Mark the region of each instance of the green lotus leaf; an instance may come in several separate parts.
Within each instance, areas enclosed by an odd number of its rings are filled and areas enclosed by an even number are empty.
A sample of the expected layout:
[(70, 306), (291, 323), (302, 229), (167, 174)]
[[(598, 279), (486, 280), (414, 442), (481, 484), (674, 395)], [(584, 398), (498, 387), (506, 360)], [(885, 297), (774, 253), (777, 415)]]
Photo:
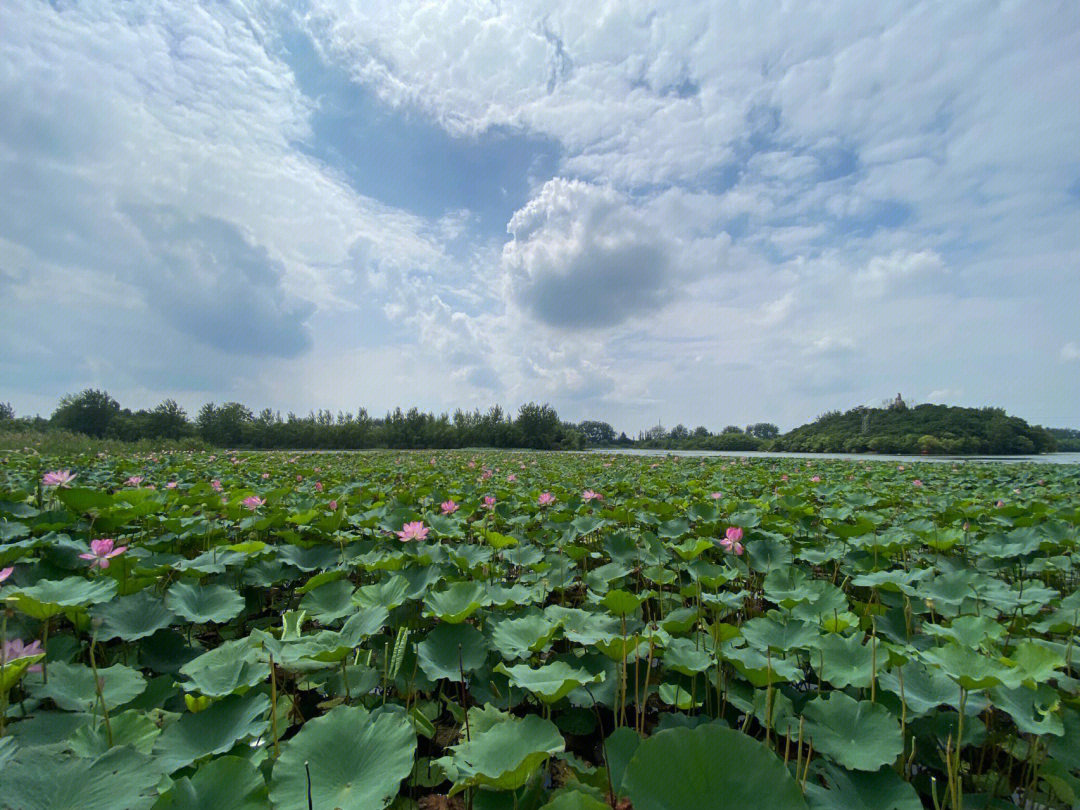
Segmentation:
[(806, 810), (807, 806), (798, 784), (778, 757), (759, 742), (735, 730), (709, 724), (694, 729), (678, 728), (659, 732), (640, 744), (626, 768), (621, 786), (636, 810), (743, 810), (752, 806), (773, 810)]
[(996, 687), (989, 690), (989, 695), (994, 708), (1006, 712), (1013, 720), (1019, 730), (1025, 734), (1061, 736), (1065, 733), (1061, 713), (1061, 698), (1057, 690), (1045, 684), (1039, 684), (1032, 689), (1025, 685), (1010, 689), (1003, 687)]
[(9, 691), (26, 673), (30, 667), (41, 664), (45, 659), (45, 653), (39, 653), (34, 655), (25, 656), (5, 662), (0, 668), (0, 695)]
[(379, 631), (389, 620), (388, 609), (381, 605), (364, 606), (348, 618), (340, 631), (340, 636), (345, 643), (353, 647), (359, 646), (363, 640)]
[(92, 512), (100, 514), (107, 512), (113, 505), (115, 497), (102, 490), (85, 487), (58, 488), (55, 492), (57, 499), (73, 512), (80, 515)]
[(390, 610), (403, 604), (409, 597), (411, 589), (408, 581), (400, 575), (394, 575), (380, 583), (362, 586), (356, 590), (352, 598), (355, 603), (361, 607), (382, 607)]
[(747, 647), (735, 648), (725, 645), (722, 652), (723, 658), (731, 662), (740, 673), (755, 686), (764, 687), (771, 683), (775, 685), (781, 682), (802, 680), (802, 671), (794, 662), (777, 655), (768, 656), (755, 649)]
[(161, 778), (161, 772), (147, 757), (126, 746), (118, 746), (95, 758), (87, 758), (51, 755), (44, 757), (33, 749), (20, 749), (4, 766), (0, 805), (1, 810), (144, 810), (153, 804), (157, 796), (156, 786)]
[(998, 661), (969, 648), (950, 643), (942, 647), (935, 647), (921, 653), (923, 660), (932, 665), (937, 666), (961, 686), (969, 690), (979, 690), (1001, 685), (1016, 685), (1016, 672)]
[(82, 726), (74, 731), (67, 739), (67, 746), (76, 755), (82, 757), (94, 757), (102, 755), (114, 746), (129, 746), (145, 756), (150, 754), (154, 743), (161, 730), (155, 721), (141, 711), (129, 710), (111, 715), (108, 730), (103, 721)]
[(529, 691), (548, 704), (559, 700), (581, 685), (593, 683), (604, 678), (603, 673), (594, 674), (584, 669), (573, 667), (562, 661), (555, 661), (534, 669), (525, 664), (519, 664), (509, 668), (500, 662), (494, 669), (508, 676), (512, 684)]
[(903, 699), (907, 706), (909, 718), (922, 716), (930, 713), (942, 705), (948, 705), (959, 709), (960, 690), (956, 682), (940, 669), (933, 666), (927, 666), (918, 661), (913, 660), (891, 671), (880, 673), (878, 677), (879, 688), (886, 690)]
[(623, 726), (615, 730), (604, 742), (603, 751), (611, 783), (618, 797), (625, 796), (625, 792), (622, 788), (626, 768), (635, 753), (642, 742), (642, 737), (633, 729)]
[(545, 614), (560, 624), (564, 636), (572, 642), (586, 646), (612, 640), (619, 635), (620, 628), (619, 620), (605, 614), (589, 612), (584, 610), (553, 605), (545, 608)]
[(430, 592), (424, 599), (425, 615), (432, 616), (449, 623), (461, 623), (478, 609), (490, 603), (490, 598), (482, 585), (476, 582), (455, 582), (444, 591)]
[(691, 690), (684, 685), (665, 682), (659, 685), (657, 692), (660, 701), (665, 705), (674, 707), (682, 711), (690, 711), (701, 706), (703, 701), (696, 698)]
[(771, 617), (757, 617), (742, 624), (742, 634), (749, 644), (761, 650), (769, 649), (782, 652), (808, 647), (821, 636), (818, 628), (808, 622), (797, 620), (780, 621)]
[(624, 617), (635, 613), (641, 605), (642, 599), (635, 595), (624, 590), (615, 589), (608, 592), (601, 601), (602, 605), (615, 616)]
[(988, 644), (1001, 638), (1005, 633), (1005, 627), (990, 617), (982, 616), (961, 616), (954, 619), (948, 626), (926, 623), (922, 627), (923, 631), (940, 637), (949, 639), (964, 647), (977, 648), (985, 648)]
[(144, 590), (131, 595), (119, 597), (111, 601), (97, 605), (92, 609), (92, 616), (103, 621), (97, 637), (102, 641), (116, 638), (131, 641), (152, 635), (176, 622), (176, 616), (162, 604), (161, 600), (150, 591)]
[(244, 607), (244, 599), (234, 589), (221, 585), (198, 585), (186, 582), (179, 582), (170, 587), (165, 597), (165, 605), (173, 612), (190, 622), (203, 624), (228, 622), (240, 614)]
[(887, 652), (881, 648), (881, 641), (864, 643), (862, 632), (846, 637), (839, 634), (828, 634), (817, 639), (813, 645), (814, 651), (811, 655), (811, 663), (817, 667), (819, 678), (838, 688), (844, 688), (848, 686), (869, 687), (874, 673), (874, 658), (873, 643), (878, 645), (878, 661), (883, 662), (887, 659)]
[(463, 671), (466, 678), (485, 663), (488, 650), (488, 643), (485, 635), (469, 624), (438, 624), (416, 648), (418, 666), (432, 680), (445, 679), (452, 681), (461, 681)]
[(325, 584), (309, 591), (300, 602), (299, 608), (305, 611), (324, 625), (353, 613), (356, 609), (351, 597), (354, 591), (352, 583), (347, 580), (343, 579)]
[[(48, 666), (48, 683), (35, 683), (29, 688), (34, 697), (40, 699), (51, 699), (63, 710), (89, 713), (94, 711), (99, 702), (93, 671), (88, 665), (53, 662)], [(115, 708), (135, 698), (145, 690), (147, 684), (142, 675), (136, 670), (121, 664), (117, 664), (109, 667), (96, 669), (101, 685), (102, 696), (108, 708)]]
[(255, 766), (243, 758), (232, 756), (223, 756), (210, 761), (196, 770), (192, 776), (179, 778), (155, 806), (153, 810), (208, 810), (212, 808), (227, 808), (231, 810), (264, 810), (267, 806), (267, 788), (262, 776)]
[(180, 668), (180, 673), (190, 680), (182, 686), (189, 691), (197, 691), (203, 695), (213, 697), (221, 697), (231, 694), (239, 689), (251, 687), (269, 679), (269, 668), (268, 657), (263, 651), (255, 649), (248, 638), (225, 641), (219, 646), (191, 660)]
[(493, 556), (493, 548), (487, 546), (458, 544), (450, 552), (450, 557), (461, 572), (469, 573), (475, 570), (485, 563), (489, 563)]
[(281, 747), (281, 753), (274, 765), (270, 793), (271, 802), (278, 808), (302, 808), (308, 806), (308, 769), (310, 769), (310, 793), (313, 807), (346, 810), (382, 810), (397, 793), (401, 782), (411, 772), (417, 743), (411, 723), (403, 711), (369, 712), (362, 707), (339, 706), (324, 715), (307, 721), (298, 733)]
[(597, 798), (581, 790), (564, 788), (543, 805), (539, 810), (610, 810), (610, 806)]
[(766, 572), (786, 568), (792, 564), (793, 558), (791, 550), (787, 542), (779, 537), (771, 535), (766, 535), (746, 543), (746, 556), (750, 565), (756, 570)]
[(522, 787), (548, 757), (564, 749), (564, 740), (553, 723), (535, 715), (528, 715), (523, 718), (510, 717), (482, 731), (474, 731), (470, 739), (451, 748), (453, 754), (439, 761), (454, 781), (451, 796), (471, 786), (487, 786), (502, 790), (515, 790)]
[(101, 578), (90, 580), (80, 577), (69, 577), (61, 580), (42, 580), (32, 586), (2, 594), (10, 606), (36, 619), (44, 620), (63, 612), (64, 608), (73, 607), (86, 607), (112, 599), (117, 590), (117, 582), (110, 578)]
[(685, 675), (690, 676), (708, 669), (714, 662), (713, 656), (693, 640), (683, 637), (671, 639), (666, 645), (662, 654), (662, 659), (665, 667)]
[(262, 734), (269, 726), (268, 713), (270, 702), (266, 695), (252, 691), (243, 696), (231, 695), (214, 702), (209, 708), (197, 713), (185, 713), (164, 729), (154, 745), (154, 755), (161, 768), (170, 773), (203, 757), (228, 752), (239, 740)]
[(851, 771), (840, 768), (831, 763), (825, 762), (814, 767), (814, 776), (825, 782), (824, 788), (813, 779), (807, 781), (806, 792), (811, 810), (922, 810), (923, 806), (918, 794), (912, 785), (906, 782), (890, 767), (883, 767), (877, 771)]
[(1032, 685), (1048, 681), (1058, 676), (1058, 670), (1064, 667), (1066, 663), (1064, 656), (1035, 641), (1023, 641), (1010, 653), (1009, 658), (1016, 666), (1016, 674), (1020, 676), (1025, 684)]
[(814, 698), (805, 705), (803, 713), (806, 723), (806, 735), (812, 740), (815, 751), (830, 757), (842, 766), (851, 770), (876, 771), (882, 766), (893, 763), (903, 750), (903, 738), (897, 718), (881, 704), (855, 700), (842, 692), (833, 692), (827, 696)]
[(494, 648), (500, 652), (505, 660), (526, 659), (533, 653), (541, 652), (549, 647), (559, 629), (559, 624), (542, 613), (537, 612), (515, 619), (505, 619), (493, 625), (491, 632), (491, 638)]

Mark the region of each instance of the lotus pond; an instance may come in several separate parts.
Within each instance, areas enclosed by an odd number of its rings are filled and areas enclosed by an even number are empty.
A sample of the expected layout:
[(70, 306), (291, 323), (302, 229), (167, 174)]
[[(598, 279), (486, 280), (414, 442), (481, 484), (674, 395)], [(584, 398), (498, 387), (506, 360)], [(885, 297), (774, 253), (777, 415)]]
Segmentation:
[(0, 596), (4, 603), (0, 665), (0, 809), (15, 810), (146, 808), (458, 808), (695, 810), (699, 808), (874, 808), (1080, 807), (1080, 669), (1074, 651), (1080, 625), (1080, 467), (676, 458), (483, 452), (324, 454), (195, 454), (50, 457), (10, 451), (0, 458)]

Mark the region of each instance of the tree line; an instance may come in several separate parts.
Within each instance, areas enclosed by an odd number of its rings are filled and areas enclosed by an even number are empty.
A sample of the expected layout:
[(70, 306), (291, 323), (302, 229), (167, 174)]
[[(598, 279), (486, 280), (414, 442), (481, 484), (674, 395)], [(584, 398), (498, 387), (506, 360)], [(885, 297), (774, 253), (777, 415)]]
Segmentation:
[(176, 401), (168, 398), (153, 409), (128, 410), (104, 390), (89, 389), (64, 396), (50, 417), (17, 417), (9, 403), (0, 403), (0, 429), (37, 431), (64, 430), (92, 437), (125, 441), (162, 440), (202, 443), (209, 446), (266, 449), (317, 449), (336, 450), (382, 448), (405, 449), (483, 447), (571, 450), (604, 447), (634, 447), (678, 450), (781, 451), (901, 454), (1035, 454), (1057, 450), (1080, 449), (1080, 431), (1036, 427), (997, 408), (966, 408), (927, 404), (908, 407), (899, 396), (882, 408), (857, 407), (844, 413), (832, 411), (783, 435), (774, 423), (760, 422), (741, 428), (731, 424), (715, 434), (702, 426), (691, 429), (681, 424), (667, 430), (661, 424), (630, 437), (602, 421), (564, 422), (551, 405), (528, 402), (512, 415), (496, 405), (488, 409), (436, 414), (398, 407), (379, 419), (360, 407), (355, 413), (321, 410), (301, 416), (264, 409), (256, 413), (239, 402), (205, 403), (192, 419)]
[(363, 407), (352, 413), (321, 410), (301, 416), (265, 409), (257, 413), (239, 402), (205, 403), (192, 418), (175, 400), (167, 399), (152, 409), (127, 410), (105, 390), (89, 389), (64, 396), (50, 417), (17, 417), (10, 404), (0, 402), (0, 427), (10, 430), (65, 430), (92, 437), (125, 441), (155, 440), (200, 441), (210, 446), (264, 449), (324, 449), (331, 450), (385, 448), (403, 449), (485, 447), (573, 450), (594, 447), (640, 446), (679, 449), (757, 449), (779, 432), (775, 425), (760, 423), (744, 430), (730, 427), (715, 435), (702, 426), (691, 431), (681, 425), (669, 431), (659, 427), (639, 435), (636, 441), (601, 420), (586, 420), (579, 423), (564, 422), (550, 404), (524, 403), (514, 415), (495, 405), (488, 409), (437, 414), (397, 408), (380, 418), (371, 416)]

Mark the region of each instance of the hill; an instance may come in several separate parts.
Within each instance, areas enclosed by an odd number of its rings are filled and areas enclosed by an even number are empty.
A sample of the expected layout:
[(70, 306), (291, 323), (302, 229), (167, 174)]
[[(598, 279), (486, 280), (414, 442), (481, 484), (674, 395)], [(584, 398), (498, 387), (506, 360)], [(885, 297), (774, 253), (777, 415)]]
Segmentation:
[(825, 413), (812, 422), (797, 428), (774, 439), (772, 450), (812, 452), (871, 452), (894, 454), (970, 454), (1021, 455), (1048, 452), (1056, 449), (1054, 437), (1044, 428), (1034, 426), (997, 408), (967, 408), (926, 404), (909, 408), (899, 399), (888, 408), (857, 407), (844, 413), (837, 411)]

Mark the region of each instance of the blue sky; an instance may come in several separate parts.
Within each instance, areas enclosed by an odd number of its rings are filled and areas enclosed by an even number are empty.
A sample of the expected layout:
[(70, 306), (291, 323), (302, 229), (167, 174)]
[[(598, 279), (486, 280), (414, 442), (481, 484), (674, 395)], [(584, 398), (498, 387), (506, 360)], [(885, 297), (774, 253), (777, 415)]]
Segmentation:
[(720, 427), (766, 420), (791, 428), (826, 410), (878, 403), (900, 391), (908, 401), (1000, 406), (1039, 424), (1080, 427), (1080, 8), (1074, 3), (597, 3), (589, 15), (570, 2), (385, 2), (78, 3), (11, 0), (0, 6), (0, 398), (21, 413), (50, 413), (60, 395), (94, 385), (136, 408), (173, 396), (192, 411), (205, 401), (241, 400), (255, 409), (383, 411), (398, 405), (442, 411), (547, 400), (567, 419), (601, 418), (630, 433), (654, 424)]

